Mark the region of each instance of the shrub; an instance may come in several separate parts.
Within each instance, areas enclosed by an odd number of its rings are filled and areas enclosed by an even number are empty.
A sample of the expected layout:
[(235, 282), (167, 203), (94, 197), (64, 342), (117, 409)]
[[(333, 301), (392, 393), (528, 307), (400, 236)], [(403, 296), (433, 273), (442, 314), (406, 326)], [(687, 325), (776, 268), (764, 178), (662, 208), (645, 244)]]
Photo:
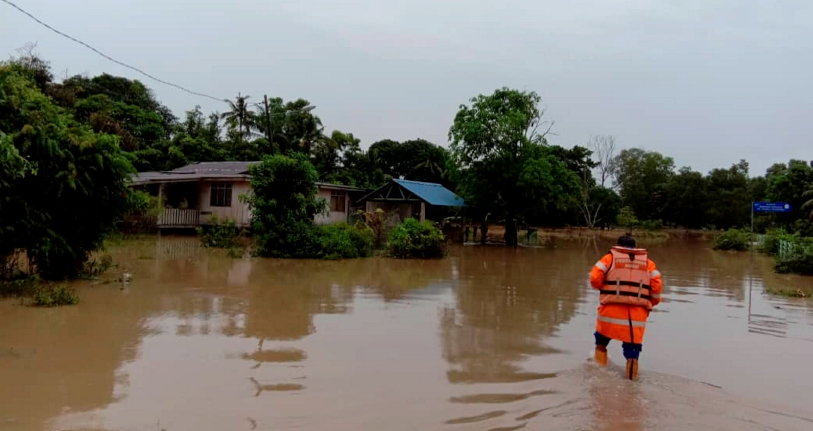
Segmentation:
[(99, 259), (94, 258), (85, 262), (84, 267), (83, 265), (82, 275), (87, 278), (95, 278), (106, 272), (114, 266), (113, 260), (111, 256), (107, 254), (103, 254)]
[(319, 256), (319, 230), (313, 223), (314, 216), (326, 209), (325, 200), (315, 198), (317, 190), (315, 183), (318, 179), (318, 173), (308, 157), (302, 153), (294, 152), (287, 155), (264, 156), (262, 163), (250, 167), (252, 193), (246, 199), (252, 210), (252, 230), (255, 240), (255, 254), (266, 257), (303, 258)]
[(783, 229), (774, 229), (767, 231), (763, 238), (762, 244), (759, 247), (759, 251), (767, 254), (776, 255), (779, 253), (779, 248), (781, 241), (788, 241), (795, 242), (799, 240), (799, 236), (796, 234), (790, 234)]
[(648, 220), (640, 222), (640, 228), (644, 230), (652, 231), (656, 231), (664, 229), (663, 221), (659, 219), (660, 220)]
[(326, 259), (335, 259), (369, 257), (372, 254), (374, 241), (374, 235), (372, 230), (363, 224), (351, 225), (343, 222), (319, 227), (319, 231), (320, 256)]
[(715, 250), (727, 250), (746, 251), (750, 249), (751, 236), (749, 231), (741, 229), (732, 228), (714, 237), (713, 248)]
[(40, 281), (38, 276), (34, 275), (35, 276), (22, 276), (10, 280), (0, 281), (0, 296), (28, 296), (32, 294)]
[(412, 218), (408, 218), (403, 222), (391, 231), (388, 243), (388, 250), (391, 256), (399, 258), (433, 258), (442, 257), (445, 253), (445, 238), (441, 230), (428, 221), (420, 222), (416, 219)]
[(75, 292), (71, 289), (68, 288), (66, 284), (55, 285), (57, 286), (43, 285), (37, 287), (34, 292), (34, 302), (35, 306), (50, 307), (65, 305), (73, 305), (78, 303), (79, 299)]
[(639, 222), (632, 208), (627, 206), (620, 209), (619, 213), (616, 217), (616, 223), (620, 226), (630, 229), (637, 226)]
[(221, 248), (234, 248), (238, 246), (240, 242), (240, 231), (235, 221), (230, 219), (221, 220), (214, 216), (211, 220), (211, 225), (197, 228), (201, 243), (204, 247)]
[(775, 270), (777, 273), (806, 275), (813, 275), (813, 254), (807, 253), (802, 253), (798, 254), (794, 254), (785, 259), (777, 260)]

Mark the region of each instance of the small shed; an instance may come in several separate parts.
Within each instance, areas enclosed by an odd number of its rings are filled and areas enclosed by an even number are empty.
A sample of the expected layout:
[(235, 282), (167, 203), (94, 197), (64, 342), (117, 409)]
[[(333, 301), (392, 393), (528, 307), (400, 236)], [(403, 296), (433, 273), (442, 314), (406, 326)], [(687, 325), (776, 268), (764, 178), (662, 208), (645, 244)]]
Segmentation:
[(380, 208), (387, 212), (396, 211), (401, 219), (416, 217), (421, 221), (426, 220), (428, 211), (431, 219), (432, 213), (436, 213), (435, 209), (450, 207), (465, 207), (465, 201), (441, 184), (399, 179), (392, 179), (388, 183), (363, 197), (358, 202), (357, 206), (364, 206), (366, 212), (372, 212)]

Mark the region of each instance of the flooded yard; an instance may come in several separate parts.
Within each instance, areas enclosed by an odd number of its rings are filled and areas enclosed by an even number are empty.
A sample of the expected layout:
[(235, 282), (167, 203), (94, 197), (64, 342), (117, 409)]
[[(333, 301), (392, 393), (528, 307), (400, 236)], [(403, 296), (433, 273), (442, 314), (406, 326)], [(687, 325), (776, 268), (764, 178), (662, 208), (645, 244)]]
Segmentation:
[(129, 284), (76, 282), (80, 305), (50, 309), (22, 306), (19, 300), (0, 300), (0, 430), (306, 430), (732, 430), (813, 430), (813, 301), (765, 295), (765, 288), (809, 286), (813, 279), (773, 274), (767, 257), (711, 251), (706, 242), (672, 241), (647, 244), (664, 277), (664, 302), (650, 315), (637, 382), (625, 381), (620, 343), (610, 344), (610, 367), (600, 370), (590, 360), (598, 295), (588, 285), (588, 272), (610, 243), (557, 239), (540, 248), (453, 247), (448, 258), (435, 261), (372, 259), (331, 262), (227, 258), (223, 251), (200, 249), (195, 238), (165, 238), (129, 242), (111, 250), (116, 261), (134, 277)]

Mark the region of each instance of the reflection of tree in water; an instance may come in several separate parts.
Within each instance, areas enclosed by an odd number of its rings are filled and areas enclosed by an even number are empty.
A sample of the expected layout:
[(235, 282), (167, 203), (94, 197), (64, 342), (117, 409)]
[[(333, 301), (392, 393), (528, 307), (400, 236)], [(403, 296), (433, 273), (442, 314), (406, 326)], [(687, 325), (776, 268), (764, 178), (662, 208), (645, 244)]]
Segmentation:
[(43, 429), (45, 421), (58, 416), (68, 407), (75, 413), (94, 410), (118, 401), (117, 384), (126, 386), (128, 378), (121, 370), (121, 365), (136, 359), (140, 340), (151, 332), (144, 324), (145, 318), (161, 308), (157, 297), (140, 298), (136, 307), (127, 296), (111, 293), (93, 296), (85, 295), (80, 305), (49, 310), (22, 308), (11, 313), (4, 305), (1, 312), (6, 315), (0, 318), (0, 327), (9, 329), (0, 339), (1, 348), (17, 347), (22, 353), (17, 357), (0, 357), (0, 380), (4, 389), (0, 399), (0, 423), (10, 418), (11, 429)]
[(591, 262), (593, 253), (583, 248), (551, 250), (515, 250), (485, 247), (465, 248), (460, 260), (460, 279), (455, 306), (444, 309), (441, 318), (441, 331), (443, 343), (443, 356), (454, 368), (446, 374), (451, 382), (507, 382), (549, 377), (544, 374), (522, 373), (518, 363), (528, 356), (550, 353), (555, 351), (543, 344), (543, 338), (553, 333), (557, 326), (568, 321), (575, 313), (586, 278), (586, 266)]

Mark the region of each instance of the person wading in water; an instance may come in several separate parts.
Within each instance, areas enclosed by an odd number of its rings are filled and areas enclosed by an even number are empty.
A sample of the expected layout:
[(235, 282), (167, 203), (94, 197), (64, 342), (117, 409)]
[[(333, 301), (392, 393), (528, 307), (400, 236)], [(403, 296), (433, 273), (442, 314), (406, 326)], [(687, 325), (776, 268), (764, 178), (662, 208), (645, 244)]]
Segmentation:
[(653, 261), (648, 259), (647, 249), (636, 248), (636, 241), (628, 233), (619, 238), (616, 245), (595, 264), (590, 273), (590, 282), (593, 288), (599, 290), (600, 296), (595, 336), (595, 361), (602, 366), (607, 366), (607, 346), (612, 339), (622, 341), (623, 355), (627, 359), (626, 376), (632, 380), (637, 379), (639, 355), (641, 351), (647, 318), (653, 307), (661, 302), (662, 278)]

